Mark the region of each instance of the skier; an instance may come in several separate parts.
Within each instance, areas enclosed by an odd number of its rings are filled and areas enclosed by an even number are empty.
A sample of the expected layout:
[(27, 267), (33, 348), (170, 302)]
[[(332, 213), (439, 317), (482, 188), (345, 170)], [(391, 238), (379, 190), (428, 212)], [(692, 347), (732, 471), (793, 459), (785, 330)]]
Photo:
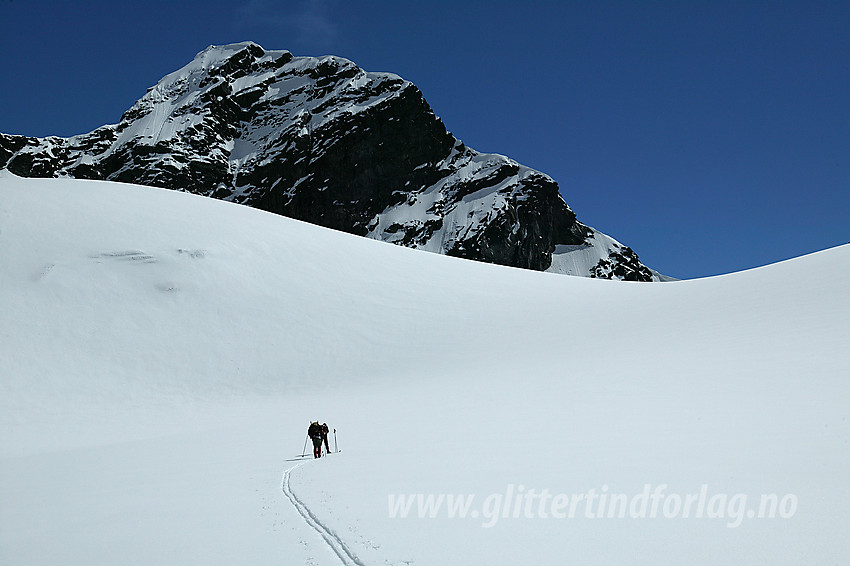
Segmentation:
[(325, 450), (326, 453), (330, 453), (328, 442), (329, 427), (328, 427), (327, 423), (323, 423), (321, 426), (323, 442), (324, 442)]
[(313, 443), (313, 452), (314, 458), (320, 458), (322, 449), (323, 437), (323, 431), (321, 426), (317, 420), (308, 427), (307, 434)]

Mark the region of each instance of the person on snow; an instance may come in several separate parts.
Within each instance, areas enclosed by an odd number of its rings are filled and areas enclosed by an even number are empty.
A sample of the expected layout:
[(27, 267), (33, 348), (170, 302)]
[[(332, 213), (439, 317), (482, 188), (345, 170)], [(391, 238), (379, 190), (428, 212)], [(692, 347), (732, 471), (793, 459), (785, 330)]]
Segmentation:
[(307, 434), (313, 443), (313, 452), (314, 458), (320, 458), (322, 449), (323, 437), (323, 431), (321, 426), (317, 420), (308, 427)]
[(321, 425), (322, 432), (322, 436), (325, 448), (326, 455), (330, 453), (328, 442), (329, 427), (326, 422)]

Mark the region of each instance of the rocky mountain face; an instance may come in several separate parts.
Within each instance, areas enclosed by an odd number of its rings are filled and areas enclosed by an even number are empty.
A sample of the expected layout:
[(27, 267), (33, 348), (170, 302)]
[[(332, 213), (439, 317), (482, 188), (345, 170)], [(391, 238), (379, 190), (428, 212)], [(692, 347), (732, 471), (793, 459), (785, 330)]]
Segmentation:
[(295, 57), (287, 51), (266, 51), (252, 42), (205, 49), (187, 66), (165, 77), (124, 114), (119, 123), (69, 138), (36, 138), (0, 134), (0, 165), (21, 176), (102, 179), (168, 188), (236, 202), (338, 230), (438, 253), (516, 267), (577, 275), (640, 281), (658, 280), (662, 277), (642, 264), (631, 249), (581, 223), (563, 199), (555, 180), (503, 156), (476, 152), (451, 135), (414, 85), (393, 74), (365, 72), (349, 60), (336, 57)]

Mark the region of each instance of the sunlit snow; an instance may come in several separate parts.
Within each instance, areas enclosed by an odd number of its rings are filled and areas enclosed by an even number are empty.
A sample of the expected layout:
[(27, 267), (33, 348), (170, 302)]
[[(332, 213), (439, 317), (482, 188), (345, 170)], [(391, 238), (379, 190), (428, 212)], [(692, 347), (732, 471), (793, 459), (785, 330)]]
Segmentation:
[[(229, 203), (166, 190), (92, 181), (22, 179), (0, 172), (0, 564), (375, 564), (836, 564), (846, 561), (850, 463), (850, 293), (850, 245), (762, 268), (703, 280), (640, 284), (553, 275), (460, 260), (332, 231)], [(463, 517), (445, 508), (393, 517), (393, 501), (416, 495), (474, 497)], [(331, 425), (340, 452), (319, 460), (300, 460), (309, 421), (318, 419)], [(608, 515), (598, 497), (624, 494), (638, 504), (645, 489), (659, 494), (657, 514)], [(748, 516), (764, 493), (786, 503), (785, 516)], [(699, 517), (673, 508), (704, 490), (712, 502)], [(578, 502), (573, 516), (555, 516), (555, 495)], [(595, 496), (599, 513), (574, 496)], [(511, 496), (514, 507), (495, 512)]]

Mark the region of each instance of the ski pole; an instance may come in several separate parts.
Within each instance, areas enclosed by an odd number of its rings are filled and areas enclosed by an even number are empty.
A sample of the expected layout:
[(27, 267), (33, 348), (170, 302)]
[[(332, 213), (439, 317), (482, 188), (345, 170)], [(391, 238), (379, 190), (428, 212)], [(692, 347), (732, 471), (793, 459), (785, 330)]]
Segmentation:
[(308, 436), (306, 437), (305, 438), (305, 442), (302, 451), (302, 457), (305, 457), (306, 455), (306, 450), (307, 442), (309, 438), (309, 436)]
[(335, 452), (339, 452), (337, 441), (336, 433), (336, 429), (333, 430), (334, 435), (335, 451)]

